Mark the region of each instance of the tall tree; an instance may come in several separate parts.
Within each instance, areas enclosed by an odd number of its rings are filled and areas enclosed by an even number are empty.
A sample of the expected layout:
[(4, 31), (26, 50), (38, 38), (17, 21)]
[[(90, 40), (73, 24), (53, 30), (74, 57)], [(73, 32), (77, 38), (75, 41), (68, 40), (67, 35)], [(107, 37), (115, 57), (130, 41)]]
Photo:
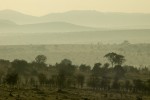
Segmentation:
[(45, 63), (47, 59), (48, 58), (44, 55), (38, 55), (35, 59), (36, 63)]
[(91, 69), (91, 67), (84, 64), (82, 64), (79, 66), (79, 70), (82, 72), (89, 72)]
[(30, 64), (37, 69), (39, 70), (40, 69), (46, 69), (47, 65), (46, 64), (47, 57), (44, 55), (38, 55), (37, 57), (36, 55), (35, 61), (34, 61)]
[(47, 79), (45, 74), (41, 73), (37, 75), (39, 76), (38, 77), (40, 85), (44, 85), (46, 83)]
[(125, 59), (123, 55), (115, 54), (117, 53), (111, 52), (113, 53), (109, 53), (104, 56), (105, 57), (109, 60), (113, 68), (114, 64), (121, 65), (125, 62)]
[(56, 66), (58, 73), (58, 85), (61, 90), (65, 85), (66, 78), (71, 77), (73, 77), (73, 75), (75, 71), (76, 68), (73, 64), (72, 66), (72, 61), (68, 60), (69, 59), (66, 59), (62, 60), (60, 64), (56, 64)]
[(20, 60), (16, 59), (11, 63), (12, 67), (12, 70), (16, 72), (20, 75), (23, 75), (27, 73), (28, 67), (28, 62), (24, 60)]
[(101, 73), (100, 74), (101, 69), (101, 65), (103, 64), (99, 63), (95, 63), (94, 68), (93, 66), (92, 73), (93, 75), (98, 77)]

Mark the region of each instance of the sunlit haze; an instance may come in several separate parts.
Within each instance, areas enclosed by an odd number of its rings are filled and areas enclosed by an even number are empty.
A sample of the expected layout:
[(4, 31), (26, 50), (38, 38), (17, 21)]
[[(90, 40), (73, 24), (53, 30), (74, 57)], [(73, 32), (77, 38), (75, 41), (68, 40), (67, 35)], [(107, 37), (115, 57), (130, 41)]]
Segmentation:
[(9, 9), (14, 10), (28, 14), (38, 16), (44, 15), (48, 13), (60, 12), (64, 12), (72, 10), (95, 10), (105, 12), (128, 12), (133, 13), (131, 12), (142, 13), (150, 13), (150, 1), (148, 0), (0, 0), (0, 10), (2, 10)]

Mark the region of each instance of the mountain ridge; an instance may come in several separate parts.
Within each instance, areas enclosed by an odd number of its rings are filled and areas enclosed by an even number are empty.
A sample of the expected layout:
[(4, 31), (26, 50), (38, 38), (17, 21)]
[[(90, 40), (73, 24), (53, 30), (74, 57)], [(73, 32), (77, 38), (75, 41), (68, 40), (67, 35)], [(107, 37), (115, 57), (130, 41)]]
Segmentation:
[(90, 27), (89, 27), (78, 25), (73, 24), (65, 22), (47, 22), (43, 23), (29, 24), (20, 25), (13, 22), (12, 21), (0, 20), (0, 32), (3, 33), (13, 33), (17, 32), (18, 34), (18, 32), (27, 33), (33, 33), (38, 32), (36, 33), (43, 32), (70, 32), (85, 31), (91, 31), (98, 30), (98, 29)]
[[(38, 17), (36, 16), (31, 16), (27, 14), (25, 14), (11, 10), (7, 10), (3, 11), (0, 11), (0, 19), (10, 20), (18, 24), (33, 24), (38, 23), (53, 22), (58, 21), (71, 23), (83, 26), (95, 27), (112, 28), (125, 28), (123, 27), (132, 28), (150, 28), (150, 14), (148, 13), (130, 13), (112, 12), (101, 12), (93, 10), (77, 10), (65, 12), (59, 13), (49, 13), (49, 14)], [(11, 14), (12, 12), (12, 16)]]

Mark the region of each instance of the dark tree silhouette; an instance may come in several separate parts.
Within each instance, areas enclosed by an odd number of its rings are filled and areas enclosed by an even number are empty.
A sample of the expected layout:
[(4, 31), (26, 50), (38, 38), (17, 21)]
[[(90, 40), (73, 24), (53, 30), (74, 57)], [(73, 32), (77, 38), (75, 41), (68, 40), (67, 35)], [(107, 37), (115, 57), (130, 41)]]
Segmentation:
[(150, 79), (147, 80), (147, 86), (150, 93)]
[(9, 72), (6, 76), (5, 81), (8, 85), (13, 86), (17, 84), (18, 78), (18, 73), (14, 72), (10, 73)]
[(120, 86), (119, 81), (116, 77), (116, 80), (115, 78), (112, 84), (112, 88), (118, 90), (119, 90)]
[(125, 83), (125, 88), (127, 91), (131, 89), (132, 85), (130, 81), (128, 80), (126, 80)]
[(85, 77), (84, 75), (80, 73), (81, 74), (77, 74), (76, 77), (78, 85), (79, 87), (79, 84), (82, 89), (84, 83)]
[(143, 81), (139, 79), (137, 79), (133, 80), (133, 81), (135, 92), (144, 90), (145, 89), (145, 85)]
[(47, 59), (48, 58), (44, 55), (38, 55), (35, 59), (36, 63), (45, 63)]
[(105, 57), (109, 60), (113, 68), (115, 62), (116, 56), (117, 54), (113, 52), (111, 53), (109, 53), (104, 56)]
[(46, 70), (47, 66), (47, 64), (45, 63), (47, 59), (48, 58), (44, 55), (38, 55), (37, 57), (36, 55), (35, 62), (34, 60), (31, 64), (31, 66), (38, 70)]
[(103, 64), (99, 63), (95, 63), (94, 68), (93, 66), (92, 73), (93, 75), (98, 77), (99, 75), (100, 77), (101, 72), (100, 74), (101, 70), (101, 65)]
[(122, 65), (125, 61), (125, 59), (123, 55), (119, 55), (117, 54), (115, 58), (115, 64), (120, 65)]
[(38, 76), (39, 82), (41, 86), (45, 84), (47, 80), (46, 75), (42, 73), (38, 74)]
[(109, 53), (104, 56), (105, 57), (109, 60), (113, 68), (114, 64), (121, 65), (125, 62), (125, 59), (123, 55), (115, 54), (117, 53), (111, 52), (113, 53)]
[(110, 79), (107, 77), (102, 77), (101, 84), (101, 88), (105, 90), (109, 90), (110, 88)]
[(99, 89), (100, 85), (100, 79), (99, 78), (94, 76), (95, 75), (91, 75), (89, 79), (87, 81), (87, 86), (91, 87), (94, 91), (95, 90)]
[(12, 70), (16, 72), (20, 75), (25, 75), (23, 74), (27, 73), (28, 67), (28, 62), (24, 60), (19, 60), (18, 59), (14, 60), (11, 64), (12, 66)]
[(73, 77), (73, 75), (75, 71), (76, 68), (73, 64), (72, 66), (72, 62), (70, 60), (66, 59), (62, 60), (60, 64), (56, 64), (56, 66), (58, 73), (58, 85), (61, 90), (64, 86), (65, 88), (65, 84), (66, 78), (71, 77)]
[(91, 67), (84, 64), (82, 64), (79, 66), (79, 70), (82, 72), (90, 72), (91, 68)]
[(115, 78), (121, 79), (120, 78), (124, 77), (125, 73), (126, 73), (124, 69), (121, 65), (116, 65), (114, 68), (115, 74)]

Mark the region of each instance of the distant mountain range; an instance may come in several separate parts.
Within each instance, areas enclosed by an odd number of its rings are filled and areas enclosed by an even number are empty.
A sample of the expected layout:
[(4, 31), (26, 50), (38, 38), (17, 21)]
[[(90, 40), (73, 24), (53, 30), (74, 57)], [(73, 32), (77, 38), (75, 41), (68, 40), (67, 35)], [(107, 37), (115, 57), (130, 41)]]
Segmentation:
[[(16, 11), (8, 10), (2, 10), (4, 11), (0, 11), (0, 20), (8, 20), (13, 22), (17, 24), (33, 24), (31, 25), (38, 23), (37, 27), (38, 25), (39, 27), (39, 23), (47, 23), (52, 22), (57, 22), (57, 25), (59, 21), (62, 25), (62, 22), (75, 24), (81, 26), (95, 27), (102, 28), (117, 28), (115, 29), (124, 28), (128, 28), (132, 29), (136, 28), (137, 29), (141, 28), (148, 29), (150, 28), (150, 14), (138, 13), (118, 13), (114, 12), (107, 13), (95, 11), (87, 11), (89, 10), (81, 11), (72, 11), (61, 13), (54, 13), (48, 14), (44, 16), (39, 16), (41, 17), (27, 15)], [(53, 23), (49, 23), (51, 24)]]
[(99, 29), (97, 28), (98, 29), (94, 28), (88, 27), (77, 25), (72, 24), (64, 22), (52, 22), (42, 23), (30, 24), (26, 24), (20, 25), (10, 21), (6, 20), (0, 20), (0, 32), (3, 33), (21, 33), (19, 32), (24, 33), (37, 33), (52, 32), (74, 32), (89, 31), (94, 31)]
[(80, 44), (104, 42), (105, 43), (119, 43), (125, 40), (129, 40), (133, 43), (150, 43), (150, 14), (134, 13), (105, 13), (94, 11), (72, 11), (61, 13), (54, 13), (43, 16), (40, 17), (27, 15), (22, 13), (10, 10), (2, 10), (4, 11), (0, 11), (0, 45), (8, 45), (35, 44)]

